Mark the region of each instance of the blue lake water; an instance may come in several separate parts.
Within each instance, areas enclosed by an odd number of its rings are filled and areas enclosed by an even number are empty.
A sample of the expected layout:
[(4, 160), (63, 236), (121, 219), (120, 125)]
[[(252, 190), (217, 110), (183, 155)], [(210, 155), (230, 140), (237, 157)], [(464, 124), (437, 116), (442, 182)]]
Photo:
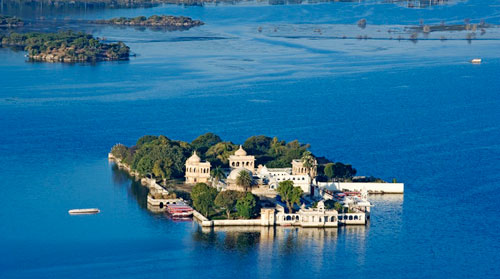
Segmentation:
[[(69, 13), (24, 9), (3, 11), (31, 18), (59, 18), (57, 25), (41, 21), (26, 28), (36, 30), (71, 29), (84, 30), (111, 41), (124, 40), (137, 55), (129, 61), (71, 65), (27, 62), (24, 53), (0, 48), (0, 171), (2, 193), (0, 197), (0, 278), (161, 278), (175, 276), (179, 278), (325, 278), (329, 277), (370, 278), (500, 278), (500, 217), (500, 60), (498, 28), (490, 28), (479, 40), (465, 41), (465, 33), (445, 34), (456, 39), (442, 41), (433, 33), (416, 41), (390, 39), (385, 30), (402, 25), (418, 25), (420, 18), (429, 23), (462, 23), (464, 18), (500, 25), (500, 2), (469, 0), (423, 9), (411, 9), (381, 1), (284, 5), (249, 2), (199, 7), (167, 5), (153, 8), (76, 11)], [(251, 135), (262, 134), (311, 143), (313, 153), (355, 165), (361, 175), (373, 175), (405, 182), (405, 195), (373, 196), (372, 220), (366, 227), (348, 227), (337, 230), (297, 229), (262, 229), (205, 231), (192, 222), (174, 222), (146, 210), (145, 189), (114, 168), (106, 159), (109, 150), (117, 141), (131, 146), (142, 134), (158, 134), (189, 141), (208, 130), (239, 144)], [(189, 15), (205, 21), (206, 25), (186, 31), (171, 32), (96, 26), (73, 20), (159, 14)], [(68, 216), (68, 208), (100, 207), (101, 213), (94, 216)], [(372, 39), (338, 39), (345, 34), (354, 36), (368, 34)], [(369, 26), (363, 31), (355, 25), (360, 18), (366, 18)], [(472, 65), (467, 61), (478, 56), (484, 59), (482, 65)]]

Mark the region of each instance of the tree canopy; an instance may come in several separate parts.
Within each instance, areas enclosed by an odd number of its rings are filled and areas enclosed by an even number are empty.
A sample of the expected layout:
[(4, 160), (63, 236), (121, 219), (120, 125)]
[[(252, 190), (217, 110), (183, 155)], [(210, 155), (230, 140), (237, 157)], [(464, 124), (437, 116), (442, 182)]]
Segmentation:
[(338, 178), (344, 179), (351, 178), (357, 173), (356, 169), (352, 168), (352, 166), (348, 164), (344, 164), (339, 162), (335, 163), (330, 163), (326, 164), (324, 169), (324, 173), (329, 179)]
[(213, 133), (208, 133), (201, 135), (194, 140), (193, 140), (191, 144), (192, 148), (198, 151), (202, 154), (206, 153), (209, 148), (213, 146), (222, 141), (221, 138)]
[(191, 197), (193, 204), (194, 208), (199, 211), (207, 217), (209, 216), (210, 212), (216, 207), (214, 202), (216, 198), (217, 194), (217, 190), (215, 188), (211, 187), (204, 183), (197, 183), (193, 188), (191, 193)]
[(215, 199), (215, 205), (220, 208), (224, 209), (226, 211), (227, 219), (230, 219), (230, 214), (231, 212), (234, 208), (238, 199), (244, 195), (242, 192), (235, 191), (231, 190), (227, 190), (225, 191), (221, 191), (217, 196)]
[(215, 186), (218, 182), (227, 177), (223, 169), (219, 166), (218, 166), (214, 168), (210, 171), (210, 174), (213, 180)]
[[(217, 177), (211, 176), (219, 180), (222, 179), (220, 168), (230, 167), (228, 159), (237, 150), (239, 146), (229, 141), (223, 141), (219, 136), (212, 133), (206, 133), (196, 138), (190, 143), (183, 141), (173, 140), (163, 136), (146, 135), (138, 139), (135, 145), (130, 147), (120, 144), (115, 145), (111, 151), (114, 156), (142, 175), (149, 175), (161, 179), (172, 179), (184, 177), (186, 160), (191, 156), (193, 151), (197, 149), (197, 153), (202, 159), (210, 162), (213, 170), (219, 168)], [(262, 135), (249, 137), (243, 145), (248, 154), (256, 156), (256, 165), (261, 164), (271, 168), (279, 168), (290, 167), (292, 160), (300, 158), (306, 167), (314, 164), (315, 156), (308, 150), (311, 145), (301, 143), (296, 140), (288, 142)], [(320, 156), (317, 160), (319, 164), (318, 169), (319, 174), (328, 172), (330, 178), (350, 178), (356, 174), (356, 170), (351, 165), (339, 163), (321, 165), (330, 161)], [(251, 187), (246, 181), (243, 187)], [(329, 166), (327, 171), (325, 166)]]
[(241, 170), (238, 174), (237, 178), (236, 179), (236, 184), (239, 186), (244, 188), (246, 192), (252, 185), (252, 177), (249, 172), (245, 170)]
[(292, 181), (286, 180), (288, 181), (283, 181), (279, 183), (277, 190), (277, 191), (281, 198), (287, 205), (289, 211), (287, 212), (291, 213), (293, 212), (293, 208), (294, 204), (300, 204), (300, 199), (303, 194), (303, 190), (299, 187), (294, 187), (294, 185)]
[(74, 62), (78, 61), (87, 62), (91, 62), (107, 60), (125, 60), (129, 58), (129, 47), (122, 42), (114, 43), (103, 43), (98, 38), (94, 38), (92, 35), (81, 32), (65, 31), (61, 31), (56, 33), (41, 33), (37, 32), (0, 34), (0, 41), (2, 46), (10, 47), (24, 47), (24, 50), (28, 52), (29, 59), (44, 61)]
[(257, 215), (259, 210), (259, 200), (256, 196), (249, 192), (246, 192), (242, 197), (237, 200), (236, 206), (239, 217), (240, 216), (246, 219), (252, 218), (253, 217)]

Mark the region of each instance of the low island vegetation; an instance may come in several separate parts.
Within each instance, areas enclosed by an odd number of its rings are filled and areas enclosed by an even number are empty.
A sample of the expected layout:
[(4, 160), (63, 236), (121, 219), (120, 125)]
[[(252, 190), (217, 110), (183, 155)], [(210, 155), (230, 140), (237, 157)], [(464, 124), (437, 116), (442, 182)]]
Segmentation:
[[(202, 159), (210, 162), (212, 167), (212, 177), (219, 180), (223, 178), (223, 168), (229, 168), (229, 156), (235, 153), (240, 146), (229, 141), (224, 141), (218, 136), (212, 133), (207, 133), (198, 137), (190, 143), (183, 141), (169, 139), (165, 136), (155, 136), (149, 135), (141, 137), (134, 146), (128, 147), (122, 144), (116, 144), (110, 152), (113, 156), (141, 176), (149, 176), (161, 180), (180, 179), (184, 177), (186, 160), (195, 150)], [(302, 143), (297, 140), (287, 142), (276, 137), (273, 138), (263, 135), (249, 137), (241, 146), (249, 153), (255, 156), (256, 165), (264, 165), (270, 168), (284, 168), (289, 167), (293, 159), (308, 157), (318, 159), (318, 177), (324, 180), (333, 179), (350, 179), (356, 174), (356, 170), (350, 164), (335, 163), (323, 157), (316, 157), (309, 151), (310, 145)]]
[(10, 16), (0, 15), (0, 28), (8, 28), (19, 27), (24, 25), (24, 22), (20, 19), (16, 17)]
[(193, 188), (191, 194), (192, 206), (198, 211), (208, 218), (215, 219), (249, 219), (257, 217), (259, 215), (260, 207), (259, 197), (249, 192), (244, 192), (229, 190), (219, 192), (214, 188), (204, 183), (198, 183)]
[(153, 15), (149, 17), (141, 16), (131, 18), (122, 17), (103, 20), (96, 20), (92, 23), (101, 24), (119, 25), (136, 26), (162, 27), (179, 30), (187, 29), (205, 24), (199, 20), (194, 20), (189, 17), (180, 16), (162, 15)]
[[(259, 217), (261, 206), (267, 208), (268, 203), (276, 204), (268, 199), (277, 196), (277, 200), (290, 213), (294, 212), (297, 205), (304, 205), (304, 196), (313, 197), (314, 192), (310, 187), (312, 182), (316, 186), (319, 181), (355, 182), (360, 179), (372, 182), (374, 177), (355, 177), (357, 171), (350, 165), (339, 162), (335, 163), (323, 157), (318, 157), (311, 153), (309, 144), (305, 144), (295, 140), (287, 142), (276, 137), (269, 137), (264, 135), (250, 136), (241, 146), (224, 140), (212, 133), (206, 133), (189, 142), (171, 139), (163, 135), (157, 136), (147, 135), (138, 139), (135, 145), (129, 147), (119, 143), (112, 147), (109, 157), (138, 179), (159, 189), (158, 197), (152, 195), (154, 199), (177, 198), (181, 188), (184, 194), (183, 200), (190, 203), (195, 209), (209, 220), (229, 219), (251, 219)], [(199, 179), (190, 179), (196, 168)], [(279, 175), (279, 179), (275, 179), (275, 175)]]
[(129, 57), (129, 47), (122, 42), (112, 43), (105, 43), (89, 34), (81, 32), (65, 31), (54, 33), (41, 33), (37, 32), (29, 33), (11, 33), (4, 35), (0, 35), (0, 43), (2, 47), (21, 48), (28, 52), (28, 57), (33, 61), (58, 62), (90, 62), (120, 60), (127, 60)]

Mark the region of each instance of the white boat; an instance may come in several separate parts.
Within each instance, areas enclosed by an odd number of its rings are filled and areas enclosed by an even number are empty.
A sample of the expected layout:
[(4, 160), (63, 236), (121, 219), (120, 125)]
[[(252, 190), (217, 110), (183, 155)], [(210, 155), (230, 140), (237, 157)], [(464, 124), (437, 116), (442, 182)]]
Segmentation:
[(483, 60), (479, 58), (475, 58), (470, 61), (472, 64), (480, 64), (482, 61)]
[(72, 215), (81, 214), (96, 214), (100, 212), (101, 211), (97, 208), (91, 208), (87, 209), (72, 209), (67, 212)]

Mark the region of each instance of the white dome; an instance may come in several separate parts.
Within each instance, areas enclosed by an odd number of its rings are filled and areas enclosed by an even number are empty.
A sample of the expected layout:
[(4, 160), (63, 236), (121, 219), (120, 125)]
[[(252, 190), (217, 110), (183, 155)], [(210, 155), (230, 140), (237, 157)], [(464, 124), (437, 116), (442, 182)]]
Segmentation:
[(235, 155), (238, 156), (246, 156), (247, 154), (247, 152), (243, 149), (241, 145), (240, 145), (239, 149), (235, 152)]
[(200, 157), (196, 154), (196, 150), (191, 157), (187, 159), (187, 162), (192, 163), (197, 163), (201, 161)]

